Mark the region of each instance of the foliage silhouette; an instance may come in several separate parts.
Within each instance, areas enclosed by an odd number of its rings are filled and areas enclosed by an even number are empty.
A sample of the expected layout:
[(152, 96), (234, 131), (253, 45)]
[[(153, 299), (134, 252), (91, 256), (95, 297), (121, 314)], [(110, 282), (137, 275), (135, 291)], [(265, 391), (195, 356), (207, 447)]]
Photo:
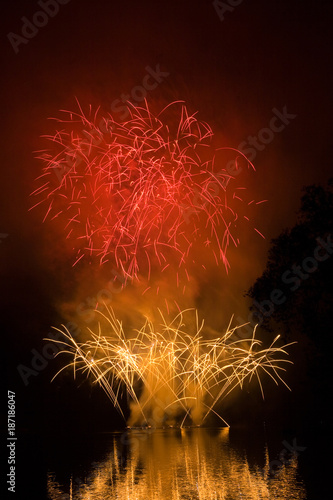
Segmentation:
[[(250, 307), (252, 311), (260, 311), (263, 319), (261, 327), (269, 331), (275, 330), (277, 325), (282, 327), (283, 331), (292, 336), (293, 332), (305, 334), (311, 339), (321, 354), (332, 346), (333, 331), (331, 318), (333, 299), (332, 283), (333, 259), (333, 178), (328, 181), (326, 187), (313, 185), (303, 188), (303, 193), (296, 223), (294, 227), (285, 229), (277, 238), (272, 240), (265, 271), (245, 294), (253, 299), (253, 303)], [(272, 290), (280, 290), (280, 303), (272, 303)]]

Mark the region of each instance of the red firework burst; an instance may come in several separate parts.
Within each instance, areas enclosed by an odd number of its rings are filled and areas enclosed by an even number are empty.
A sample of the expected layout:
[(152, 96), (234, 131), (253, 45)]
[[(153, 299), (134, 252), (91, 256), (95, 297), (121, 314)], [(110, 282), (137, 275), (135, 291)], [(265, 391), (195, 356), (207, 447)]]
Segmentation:
[[(119, 124), (110, 113), (102, 116), (99, 110), (85, 114), (80, 106), (78, 113), (63, 111), (65, 118), (55, 120), (62, 125), (53, 136), (44, 136), (54, 144), (52, 150), (39, 151), (38, 157), (43, 161), (43, 174), (38, 178), (39, 186), (31, 195), (39, 200), (34, 206), (45, 205), (45, 219), (62, 219), (67, 237), (72, 240), (76, 255), (73, 265), (85, 257), (96, 259), (102, 264), (110, 261), (128, 280), (144, 276), (149, 279), (151, 270), (157, 266), (162, 272), (172, 263), (177, 267), (177, 284), (181, 270), (188, 279), (187, 264), (192, 261), (194, 248), (209, 247), (217, 263), (221, 261), (228, 270), (227, 250), (230, 242), (237, 243), (230, 231), (239, 217), (232, 207), (234, 198), (238, 198), (237, 187), (231, 187), (238, 159), (245, 156), (241, 152), (228, 148), (214, 149), (212, 145), (213, 132), (208, 124), (197, 120), (195, 114), (190, 114), (184, 103), (179, 101), (170, 104), (157, 115), (153, 115), (146, 102), (144, 107), (134, 107), (129, 104), (130, 118)], [(235, 164), (232, 175), (217, 162), (217, 152), (228, 149), (234, 152)], [(252, 164), (247, 160), (248, 167), (253, 168)]]

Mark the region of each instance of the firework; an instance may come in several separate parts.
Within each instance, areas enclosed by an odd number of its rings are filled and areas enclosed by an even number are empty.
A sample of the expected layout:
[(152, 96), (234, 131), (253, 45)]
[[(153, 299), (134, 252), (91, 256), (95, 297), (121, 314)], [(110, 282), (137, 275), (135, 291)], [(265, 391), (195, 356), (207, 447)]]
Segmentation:
[(112, 310), (108, 309), (108, 315), (100, 314), (108, 332), (105, 336), (100, 322), (97, 333), (89, 329), (90, 339), (85, 342), (76, 342), (67, 329), (61, 330), (65, 340), (59, 342), (63, 349), (57, 354), (68, 354), (73, 359), (56, 374), (71, 366), (75, 377), (77, 372), (83, 372), (103, 388), (109, 398), (125, 419), (119, 400), (120, 395), (124, 390), (129, 398), (132, 412), (129, 424), (139, 423), (146, 426), (160, 426), (167, 422), (179, 421), (181, 428), (188, 419), (195, 424), (202, 424), (211, 412), (217, 414), (226, 423), (216, 410), (216, 406), (238, 387), (242, 387), (245, 380), (256, 378), (264, 396), (260, 375), (264, 373), (268, 375), (277, 383), (281, 381), (286, 385), (279, 373), (285, 371), (284, 364), (290, 362), (286, 357), (288, 344), (281, 347), (276, 347), (277, 337), (268, 348), (262, 348), (261, 342), (255, 338), (255, 327), (252, 338), (240, 341), (235, 334), (236, 329), (229, 326), (223, 336), (212, 339), (204, 339), (202, 335), (203, 322), (199, 325), (197, 313), (194, 335), (186, 332), (184, 320), (185, 310), (179, 314), (169, 323), (161, 313), (161, 324), (157, 329), (148, 319), (141, 329), (135, 332), (135, 336), (131, 338), (125, 335), (121, 322), (117, 320)]
[[(72, 242), (74, 253), (73, 266), (83, 258), (103, 264), (110, 262), (128, 281), (143, 276), (149, 280), (153, 268), (163, 273), (170, 265), (174, 266), (177, 285), (190, 279), (188, 267), (193, 265), (205, 267), (206, 261), (197, 261), (198, 250), (206, 249), (215, 263), (222, 262), (228, 271), (227, 249), (230, 243), (238, 245), (238, 239), (233, 233), (239, 217), (237, 207), (242, 201), (240, 187), (234, 183), (240, 158), (245, 158), (248, 168), (254, 168), (241, 152), (228, 148), (213, 148), (213, 133), (209, 125), (197, 119), (182, 102), (174, 102), (154, 116), (146, 103), (144, 107), (134, 107), (129, 104), (129, 120), (118, 123), (110, 114), (102, 116), (99, 110), (85, 114), (79, 105), (79, 113), (64, 111), (64, 119), (57, 119), (59, 127), (55, 134), (46, 137), (52, 144), (52, 150), (39, 151), (38, 157), (43, 163), (43, 173), (38, 179), (39, 187), (31, 194), (34, 200), (33, 207), (44, 206), (44, 219), (61, 220), (67, 238)], [(235, 162), (231, 175), (221, 158), (222, 150), (232, 155)]]

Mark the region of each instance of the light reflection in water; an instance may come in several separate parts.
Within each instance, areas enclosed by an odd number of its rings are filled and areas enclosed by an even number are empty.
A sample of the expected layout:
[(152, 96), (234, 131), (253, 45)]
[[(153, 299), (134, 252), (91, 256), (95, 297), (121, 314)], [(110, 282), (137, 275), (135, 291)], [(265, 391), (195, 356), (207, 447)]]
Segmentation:
[(265, 452), (265, 464), (262, 469), (256, 464), (249, 464), (245, 454), (235, 450), (229, 445), (229, 432), (227, 428), (217, 430), (195, 429), (173, 429), (148, 431), (132, 430), (125, 434), (114, 434), (110, 446), (111, 450), (105, 460), (94, 464), (88, 474), (83, 474), (81, 478), (72, 477), (68, 485), (59, 485), (54, 472), (48, 474), (48, 494), (50, 500), (106, 500), (110, 499), (135, 500), (233, 500), (239, 499), (254, 500), (306, 500), (305, 487), (297, 477), (297, 463), (295, 457), (274, 476), (269, 473), (269, 455)]

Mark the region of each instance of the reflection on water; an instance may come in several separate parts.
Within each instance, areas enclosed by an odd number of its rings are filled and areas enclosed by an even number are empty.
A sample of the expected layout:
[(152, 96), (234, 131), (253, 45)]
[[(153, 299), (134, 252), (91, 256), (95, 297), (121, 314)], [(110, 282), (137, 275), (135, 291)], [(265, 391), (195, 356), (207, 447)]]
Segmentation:
[(279, 500), (306, 499), (305, 487), (297, 477), (297, 463), (295, 457), (272, 476), (269, 470), (270, 459), (266, 449), (264, 467), (248, 462), (245, 452), (237, 451), (230, 446), (228, 428), (211, 430), (195, 428), (193, 429), (173, 429), (148, 431), (132, 430), (125, 434), (113, 434), (110, 439), (109, 452), (103, 460), (93, 463), (88, 471), (82, 471), (81, 477), (72, 476), (66, 484), (61, 484), (54, 471), (48, 473), (48, 495), (51, 500), (69, 499), (98, 500), (118, 499), (127, 500), (199, 500), (274, 499)]

